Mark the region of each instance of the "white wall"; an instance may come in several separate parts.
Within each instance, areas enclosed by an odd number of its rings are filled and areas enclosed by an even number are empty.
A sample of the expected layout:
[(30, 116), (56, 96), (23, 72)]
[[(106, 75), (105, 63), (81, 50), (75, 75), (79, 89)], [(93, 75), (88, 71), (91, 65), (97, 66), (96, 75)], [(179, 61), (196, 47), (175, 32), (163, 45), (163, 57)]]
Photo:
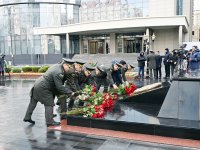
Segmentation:
[(152, 17), (160, 17), (175, 16), (176, 12), (176, 5), (175, 1), (177, 0), (150, 0), (149, 4), (150, 4), (149, 12), (150, 10), (149, 16)]
[(86, 23), (76, 24), (59, 27), (52, 27), (44, 28), (40, 27), (34, 28), (34, 34), (51, 34), (76, 33), (87, 32), (87, 34), (93, 33), (91, 34), (93, 34), (97, 31), (101, 31), (99, 32), (103, 33), (105, 29), (106, 31), (111, 30), (114, 32), (118, 32), (121, 28), (121, 30), (126, 29), (142, 28), (143, 29), (149, 27), (149, 28), (154, 27), (164, 27), (173, 26), (171, 27), (177, 26), (184, 25), (182, 26), (186, 29), (184, 30), (188, 30), (188, 26), (186, 18), (183, 16), (178, 16), (174, 17), (160, 17), (144, 18), (140, 18), (117, 20), (106, 21), (96, 22)]
[(192, 15), (193, 11), (193, 0), (183, 0), (183, 15), (187, 17), (188, 22), (190, 26), (189, 25), (189, 30), (187, 34), (186, 32), (185, 39), (187, 42), (193, 41), (192, 40), (192, 33), (193, 19), (192, 20), (193, 13)]
[(165, 48), (169, 48), (170, 51), (179, 47), (178, 42), (178, 28), (174, 29), (171, 29), (157, 30), (154, 32), (156, 36), (156, 38), (154, 42), (154, 51), (158, 51), (158, 50), (162, 53), (160, 54), (164, 54), (164, 52)]

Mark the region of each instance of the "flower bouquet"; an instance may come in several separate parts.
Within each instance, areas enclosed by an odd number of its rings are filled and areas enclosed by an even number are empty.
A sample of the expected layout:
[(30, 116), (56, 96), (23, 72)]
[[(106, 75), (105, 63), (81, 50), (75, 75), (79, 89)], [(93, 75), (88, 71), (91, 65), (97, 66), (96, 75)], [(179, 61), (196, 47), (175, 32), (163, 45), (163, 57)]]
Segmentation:
[(78, 98), (79, 100), (84, 102), (84, 106), (83, 107), (75, 108), (70, 111), (67, 112), (68, 115), (80, 115), (84, 117), (100, 118), (104, 118), (105, 112), (110, 111), (112, 111), (115, 101), (116, 101), (122, 97), (124, 98), (131, 95), (136, 89), (136, 87), (134, 84), (126, 82), (118, 87), (118, 89), (112, 89), (107, 93), (99, 93), (101, 92), (96, 93), (96, 87), (93, 85), (86, 85), (84, 89), (83, 90), (83, 94), (79, 95)]

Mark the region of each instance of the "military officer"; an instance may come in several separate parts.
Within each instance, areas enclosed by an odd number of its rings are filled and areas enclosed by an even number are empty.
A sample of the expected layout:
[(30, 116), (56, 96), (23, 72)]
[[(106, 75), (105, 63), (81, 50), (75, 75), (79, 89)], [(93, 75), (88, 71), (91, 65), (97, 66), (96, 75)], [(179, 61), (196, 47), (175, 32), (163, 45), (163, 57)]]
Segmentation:
[(72, 109), (74, 105), (74, 103), (76, 96), (77, 96), (81, 93), (78, 79), (84, 64), (86, 63), (82, 61), (75, 61), (74, 66), (75, 72), (74, 74), (70, 74), (67, 79), (65, 83), (65, 86), (69, 88), (73, 91), (73, 94), (69, 96), (67, 97), (69, 97), (68, 106), (68, 110)]
[(112, 70), (108, 69), (102, 65), (100, 65), (96, 67), (95, 71), (95, 75), (94, 75), (97, 86), (97, 92), (98, 92), (102, 84), (104, 87), (104, 91), (102, 92), (108, 92), (108, 89), (109, 85), (114, 86), (112, 87), (116, 89), (118, 88), (116, 84), (115, 85), (111, 75), (111, 71)]
[(79, 86), (81, 90), (86, 86), (84, 85), (93, 85), (91, 84), (96, 85), (94, 80), (94, 76), (93, 78), (92, 73), (95, 69), (95, 67), (94, 67), (89, 64), (87, 64), (87, 66), (86, 64), (80, 73), (78, 79)]
[[(78, 81), (80, 89), (81, 90), (83, 90), (86, 84), (87, 85), (92, 85), (96, 86), (96, 83), (92, 74), (95, 69), (96, 68), (90, 65), (91, 64), (86, 64), (83, 68), (81, 72), (79, 74)], [(79, 106), (83, 106), (84, 105), (83, 101), (79, 101)]]
[(128, 64), (123, 60), (122, 60), (118, 63), (121, 65), (121, 69), (120, 67), (121, 71), (123, 82), (127, 81), (125, 74), (128, 70), (131, 70), (135, 68), (133, 65), (129, 64)]
[(46, 125), (49, 126), (53, 126), (60, 125), (60, 123), (59, 122), (55, 122), (53, 118), (53, 113), (54, 101), (55, 95), (70, 94), (72, 91), (64, 86), (64, 82), (65, 76), (74, 72), (74, 70), (72, 66), (74, 63), (74, 61), (65, 59), (62, 60), (64, 61), (60, 64), (56, 64), (52, 66), (45, 72), (43, 76), (36, 80), (30, 94), (31, 98), (26, 114), (23, 121), (35, 124), (35, 122), (31, 118), (33, 112), (36, 106), (38, 101), (44, 104), (45, 109), (45, 113)]
[(117, 60), (113, 60), (115, 61), (112, 61), (112, 64), (110, 68), (111, 74), (114, 82), (118, 87), (121, 83), (122, 85), (122, 82), (121, 69), (120, 70), (121, 66)]
[[(56, 104), (59, 105), (60, 105), (60, 111), (61, 115), (60, 116), (61, 120), (66, 119), (67, 119), (67, 115), (65, 113), (67, 112), (67, 108), (69, 110), (73, 107), (76, 96), (79, 94), (80, 90), (78, 83), (78, 77), (85, 62), (79, 61), (74, 61), (74, 63), (72, 67), (74, 70), (74, 72), (70, 74), (67, 74), (64, 79), (64, 86), (72, 91), (68, 94), (64, 94), (57, 96), (58, 100)], [(67, 104), (67, 102), (68, 103), (68, 107)], [(68, 102), (67, 101), (68, 98)]]

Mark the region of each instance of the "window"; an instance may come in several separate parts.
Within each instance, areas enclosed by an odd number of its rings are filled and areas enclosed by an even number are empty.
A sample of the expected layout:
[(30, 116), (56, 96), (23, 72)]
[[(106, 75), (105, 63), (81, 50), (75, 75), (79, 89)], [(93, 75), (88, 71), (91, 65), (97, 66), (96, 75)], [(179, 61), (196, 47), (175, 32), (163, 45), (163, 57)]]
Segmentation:
[(177, 0), (176, 13), (176, 15), (183, 15), (183, 0)]
[(195, 31), (192, 31), (192, 35), (195, 35)]

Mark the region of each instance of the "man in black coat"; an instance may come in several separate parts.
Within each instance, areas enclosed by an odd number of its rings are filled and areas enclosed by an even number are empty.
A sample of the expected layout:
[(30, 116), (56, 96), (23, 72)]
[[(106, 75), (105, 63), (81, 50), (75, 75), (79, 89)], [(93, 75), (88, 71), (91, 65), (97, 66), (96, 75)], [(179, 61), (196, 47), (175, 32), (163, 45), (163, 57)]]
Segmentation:
[(155, 60), (156, 58), (156, 78), (157, 78), (161, 79), (162, 75), (161, 70), (162, 60), (162, 56), (160, 56), (160, 52), (158, 50), (157, 52)]
[(1, 53), (0, 56), (0, 80), (3, 79), (4, 79), (5, 75), (4, 77), (5, 69), (5, 63), (6, 65), (5, 61), (4, 57), (5, 59), (5, 55)]
[(31, 98), (26, 114), (23, 121), (31, 123), (34, 124), (36, 123), (31, 118), (33, 112), (37, 104), (37, 102), (42, 102), (40, 103), (44, 104), (45, 109), (45, 113), (46, 125), (49, 126), (53, 126), (60, 125), (60, 123), (54, 121), (53, 116), (54, 99), (56, 95), (68, 94), (72, 93), (70, 92), (72, 91), (64, 86), (65, 76), (74, 72), (74, 68), (72, 67), (73, 61), (71, 60), (63, 59), (63, 62), (60, 64), (56, 64), (52, 66), (45, 72), (43, 76), (36, 80), (30, 94)]
[[(146, 57), (144, 56), (144, 52), (140, 52), (140, 54), (137, 58), (138, 64), (138, 77), (139, 79), (142, 78), (143, 81), (144, 79), (144, 72)], [(142, 76), (141, 77), (141, 72), (142, 72)]]
[(165, 78), (170, 78), (170, 63), (171, 53), (170, 53), (168, 48), (166, 48), (165, 51), (165, 53), (163, 62), (165, 66), (165, 74), (166, 72)]

